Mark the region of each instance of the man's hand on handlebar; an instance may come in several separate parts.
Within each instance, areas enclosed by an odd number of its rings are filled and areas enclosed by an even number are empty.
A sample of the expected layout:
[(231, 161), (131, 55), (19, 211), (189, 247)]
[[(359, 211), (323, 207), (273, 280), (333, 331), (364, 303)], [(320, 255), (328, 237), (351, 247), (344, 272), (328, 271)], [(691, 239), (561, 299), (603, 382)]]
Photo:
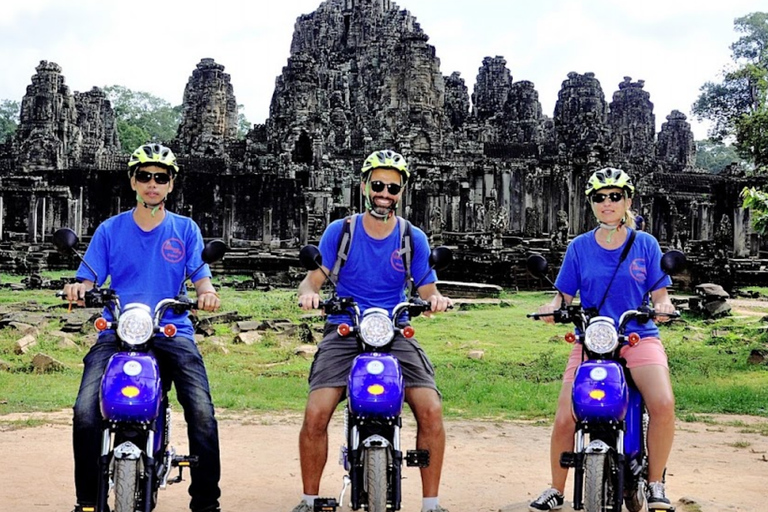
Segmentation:
[(430, 303), (431, 307), (430, 311), (425, 312), (424, 315), (429, 316), (433, 313), (440, 312), (444, 312), (449, 309), (453, 307), (453, 301), (449, 298), (439, 294), (434, 294), (429, 296), (426, 301)]
[(307, 311), (319, 308), (321, 301), (320, 295), (317, 293), (305, 293), (307, 294), (300, 295), (298, 300), (298, 304), (301, 309)]
[(536, 318), (546, 323), (555, 324), (555, 319), (553, 313), (559, 308), (551, 304), (547, 304), (542, 306), (538, 308), (537, 313), (539, 315), (546, 315), (542, 316)]
[(62, 297), (71, 303), (76, 302), (80, 307), (85, 305), (84, 301), (86, 292), (93, 288), (93, 282), (89, 281), (85, 281), (65, 285), (62, 293)]

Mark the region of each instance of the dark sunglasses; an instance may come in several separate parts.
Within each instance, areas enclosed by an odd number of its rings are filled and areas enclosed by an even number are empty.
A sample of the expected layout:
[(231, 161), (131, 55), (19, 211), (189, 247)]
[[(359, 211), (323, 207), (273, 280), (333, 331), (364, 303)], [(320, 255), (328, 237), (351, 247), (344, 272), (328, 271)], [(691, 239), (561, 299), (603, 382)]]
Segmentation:
[(155, 183), (161, 185), (168, 184), (171, 178), (170, 174), (166, 173), (159, 172), (155, 173), (151, 173), (146, 171), (138, 170), (135, 174), (136, 180), (141, 183), (148, 183), (154, 178)]
[(381, 181), (371, 181), (370, 184), (371, 188), (374, 192), (379, 193), (383, 191), (385, 187), (390, 195), (397, 195), (401, 191), (402, 187), (401, 185), (394, 183), (385, 183)]
[(616, 203), (624, 199), (624, 194), (619, 192), (612, 192), (608, 194), (600, 193), (593, 193), (591, 201), (596, 204), (604, 202), (605, 199), (608, 198), (614, 203)]

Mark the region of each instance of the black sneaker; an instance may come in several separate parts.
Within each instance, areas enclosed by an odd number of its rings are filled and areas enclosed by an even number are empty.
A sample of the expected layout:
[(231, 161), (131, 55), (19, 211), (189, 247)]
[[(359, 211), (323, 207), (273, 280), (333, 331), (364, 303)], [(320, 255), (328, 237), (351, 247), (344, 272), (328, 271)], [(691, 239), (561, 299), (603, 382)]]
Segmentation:
[(535, 500), (530, 503), (528, 509), (531, 512), (558, 510), (562, 508), (564, 503), (564, 496), (557, 489), (551, 488), (546, 490)]
[(647, 502), (649, 510), (669, 510), (673, 509), (670, 501), (665, 494), (665, 486), (663, 482), (649, 482), (647, 490)]

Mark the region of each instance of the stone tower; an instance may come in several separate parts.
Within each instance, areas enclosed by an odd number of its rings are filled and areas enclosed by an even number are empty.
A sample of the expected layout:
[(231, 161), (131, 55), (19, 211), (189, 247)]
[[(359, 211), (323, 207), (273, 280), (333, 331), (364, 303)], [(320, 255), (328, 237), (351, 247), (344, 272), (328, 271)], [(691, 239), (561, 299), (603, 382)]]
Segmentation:
[(58, 64), (43, 60), (36, 68), (36, 72), (22, 100), (19, 125), (15, 138), (19, 146), (19, 164), (23, 170), (53, 169), (64, 169), (79, 159), (82, 141), (75, 101), (61, 73), (61, 68)]
[(236, 140), (238, 125), (238, 109), (229, 74), (224, 73), (224, 66), (216, 63), (212, 58), (204, 58), (197, 65), (185, 87), (181, 120), (174, 146), (178, 152), (194, 156), (221, 157), (225, 154), (225, 144)]

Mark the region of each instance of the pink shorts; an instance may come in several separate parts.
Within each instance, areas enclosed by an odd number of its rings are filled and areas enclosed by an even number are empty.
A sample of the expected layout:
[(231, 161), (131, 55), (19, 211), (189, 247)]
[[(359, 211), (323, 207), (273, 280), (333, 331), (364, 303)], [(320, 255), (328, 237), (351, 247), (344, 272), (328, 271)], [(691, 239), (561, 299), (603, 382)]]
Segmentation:
[[(637, 367), (652, 365), (660, 365), (668, 369), (667, 355), (664, 348), (659, 338), (655, 337), (642, 338), (634, 347), (626, 345), (620, 349), (620, 356), (624, 358), (627, 362), (626, 366), (630, 369)], [(563, 382), (573, 382), (575, 377), (575, 372), (582, 360), (582, 345), (576, 342), (571, 352), (563, 377)]]

